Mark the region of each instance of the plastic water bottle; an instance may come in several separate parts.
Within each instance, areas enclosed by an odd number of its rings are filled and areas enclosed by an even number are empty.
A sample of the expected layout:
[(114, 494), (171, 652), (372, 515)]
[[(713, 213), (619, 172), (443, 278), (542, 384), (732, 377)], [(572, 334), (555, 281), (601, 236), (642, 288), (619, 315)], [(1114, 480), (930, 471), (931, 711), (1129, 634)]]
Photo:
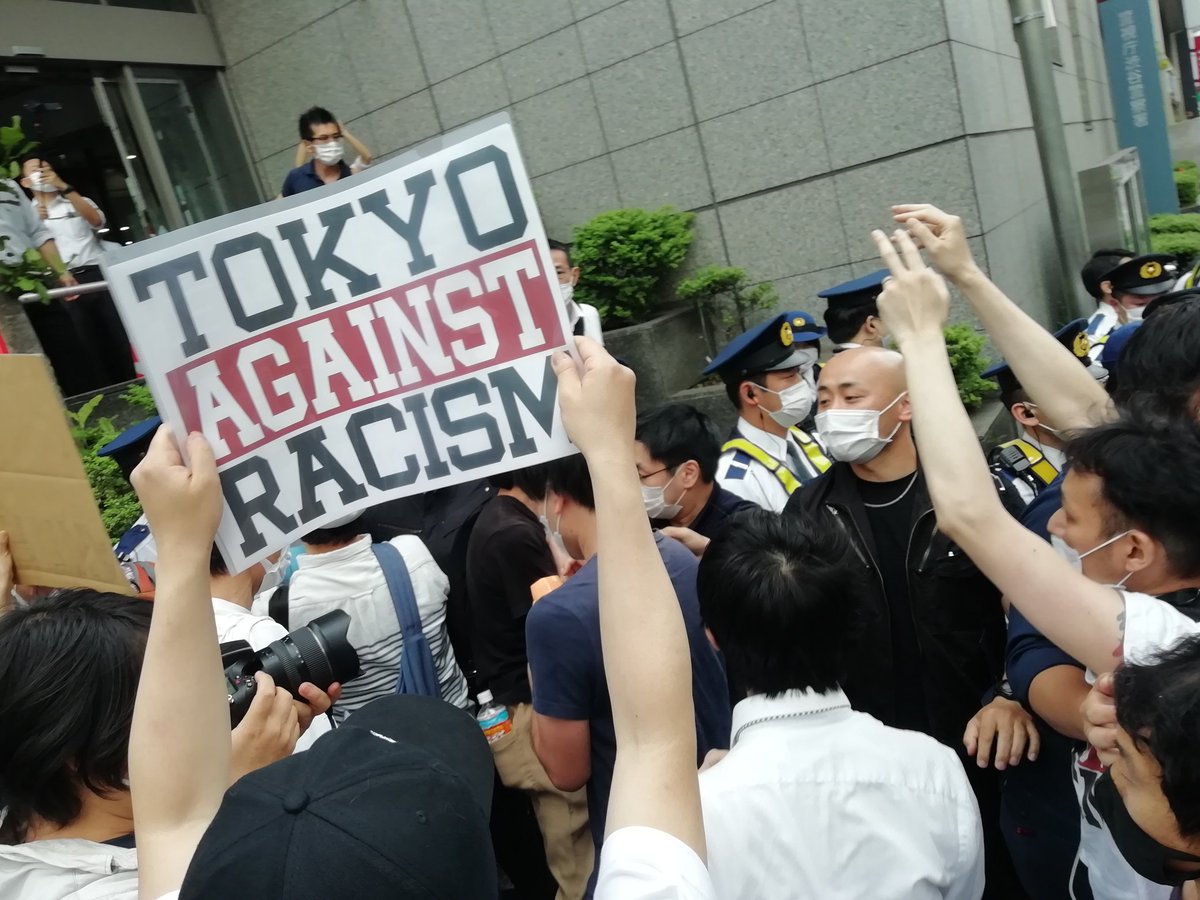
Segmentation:
[(480, 693), (477, 698), (480, 708), (477, 714), (477, 720), (489, 744), (494, 744), (512, 732), (512, 722), (506, 706), (495, 701), (491, 692), (486, 690)]

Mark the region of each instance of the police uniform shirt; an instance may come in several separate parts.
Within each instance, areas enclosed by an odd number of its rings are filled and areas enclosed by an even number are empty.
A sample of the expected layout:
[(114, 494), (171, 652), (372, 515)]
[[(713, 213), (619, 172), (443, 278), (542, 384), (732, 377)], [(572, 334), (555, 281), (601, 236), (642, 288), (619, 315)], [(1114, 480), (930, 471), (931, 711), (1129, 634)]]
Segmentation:
[[(782, 511), (790, 495), (776, 474), (741, 450), (731, 449), (723, 452), (720, 458), (717, 471), (717, 481), (723, 489), (774, 513)], [(785, 437), (771, 434), (740, 417), (735, 427), (736, 435), (759, 447), (769, 455), (780, 462), (803, 484), (815, 479), (820, 473), (792, 431)]]
[(1098, 363), (1109, 334), (1121, 324), (1117, 312), (1110, 303), (1103, 302), (1087, 321), (1086, 332), (1090, 345), (1088, 353), (1090, 360), (1094, 363)]

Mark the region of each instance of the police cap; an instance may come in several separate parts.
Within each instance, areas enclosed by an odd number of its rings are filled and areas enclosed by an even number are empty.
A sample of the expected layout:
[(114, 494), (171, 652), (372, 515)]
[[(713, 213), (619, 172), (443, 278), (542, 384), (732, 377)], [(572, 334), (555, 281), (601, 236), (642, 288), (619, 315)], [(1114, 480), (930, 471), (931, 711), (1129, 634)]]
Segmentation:
[[(1054, 335), (1062, 345), (1072, 352), (1075, 357), (1085, 366), (1090, 364), (1089, 353), (1091, 346), (1086, 331), (1087, 319), (1080, 318), (1072, 321), (1055, 331)], [(1010, 393), (1021, 389), (1021, 385), (1009, 366), (1005, 361), (1001, 361), (984, 371), (981, 377), (995, 380), (1003, 393)]]
[(866, 275), (831, 287), (819, 292), (817, 296), (827, 300), (831, 306), (837, 305), (846, 308), (874, 304), (883, 289), (883, 282), (890, 273), (888, 269), (881, 269)]
[(801, 311), (784, 312), (750, 329), (734, 338), (722, 348), (704, 370), (705, 375), (716, 373), (725, 381), (739, 380), (750, 374), (783, 370), (799, 366), (807, 359), (798, 349), (796, 345), (819, 340), (825, 333), (825, 329), (817, 325), (810, 313)]
[(154, 416), (127, 429), (107, 444), (97, 450), (95, 455), (114, 458), (127, 479), (148, 450), (155, 433), (162, 422), (160, 416)]
[(1103, 279), (1112, 282), (1112, 294), (1131, 294), (1139, 296), (1155, 296), (1171, 291), (1178, 276), (1174, 257), (1166, 254), (1150, 254), (1133, 258), (1119, 265), (1107, 273)]

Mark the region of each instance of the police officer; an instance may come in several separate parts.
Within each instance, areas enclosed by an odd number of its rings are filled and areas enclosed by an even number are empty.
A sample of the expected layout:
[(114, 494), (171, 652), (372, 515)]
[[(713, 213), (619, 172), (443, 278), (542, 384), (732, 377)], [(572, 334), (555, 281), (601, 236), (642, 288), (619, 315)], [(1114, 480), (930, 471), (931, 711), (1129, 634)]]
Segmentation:
[(815, 400), (815, 370), (823, 328), (816, 325), (811, 314), (788, 311), (736, 337), (719, 352), (703, 373), (720, 375), (726, 386), (727, 394), (740, 415), (730, 438), (723, 446), (717, 472), (718, 483), (726, 490), (772, 511), (780, 512), (793, 492), (831, 466), (816, 440), (796, 426), (809, 416)]
[[(998, 381), (1002, 401), (1009, 410), (1019, 430), (1018, 437), (992, 448), (988, 458), (994, 472), (1006, 485), (1015, 490), (1025, 507), (1057, 478), (1065, 463), (1064, 436), (1043, 417), (1037, 405), (1033, 403), (1006, 362), (1003, 361), (983, 372), (983, 377)], [(1081, 318), (1070, 322), (1055, 332), (1055, 337), (1085, 365), (1089, 364), (1090, 341), (1086, 333), (1087, 320)]]
[(1144, 307), (1157, 297), (1173, 290), (1178, 274), (1174, 257), (1166, 254), (1151, 254), (1131, 258), (1118, 265), (1106, 274), (1101, 281), (1102, 298), (1096, 311), (1087, 321), (1086, 333), (1090, 344), (1090, 357), (1093, 362), (1098, 362), (1109, 333), (1120, 324), (1141, 320)]
[(828, 306), (824, 316), (828, 337), (834, 344), (834, 352), (865, 346), (883, 346), (886, 330), (879, 316), (876, 301), (882, 291), (883, 279), (889, 275), (888, 269), (881, 269), (864, 276), (839, 284), (820, 292), (817, 296), (827, 300)]

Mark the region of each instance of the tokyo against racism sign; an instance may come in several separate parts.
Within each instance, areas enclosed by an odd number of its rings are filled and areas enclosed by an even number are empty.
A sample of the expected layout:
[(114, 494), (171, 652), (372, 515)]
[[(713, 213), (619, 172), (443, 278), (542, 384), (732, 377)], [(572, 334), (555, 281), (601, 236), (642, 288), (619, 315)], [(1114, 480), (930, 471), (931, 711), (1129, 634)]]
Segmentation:
[(572, 451), (557, 414), (556, 381), (548, 360), (569, 334), (543, 232), (511, 124), (496, 118), (324, 188), (208, 222), (112, 253), (105, 266), (106, 276), (162, 414), (178, 433), (202, 431), (214, 447), (226, 504), (217, 541), (230, 567), (241, 570), (335, 517), (391, 499), (563, 456)]

